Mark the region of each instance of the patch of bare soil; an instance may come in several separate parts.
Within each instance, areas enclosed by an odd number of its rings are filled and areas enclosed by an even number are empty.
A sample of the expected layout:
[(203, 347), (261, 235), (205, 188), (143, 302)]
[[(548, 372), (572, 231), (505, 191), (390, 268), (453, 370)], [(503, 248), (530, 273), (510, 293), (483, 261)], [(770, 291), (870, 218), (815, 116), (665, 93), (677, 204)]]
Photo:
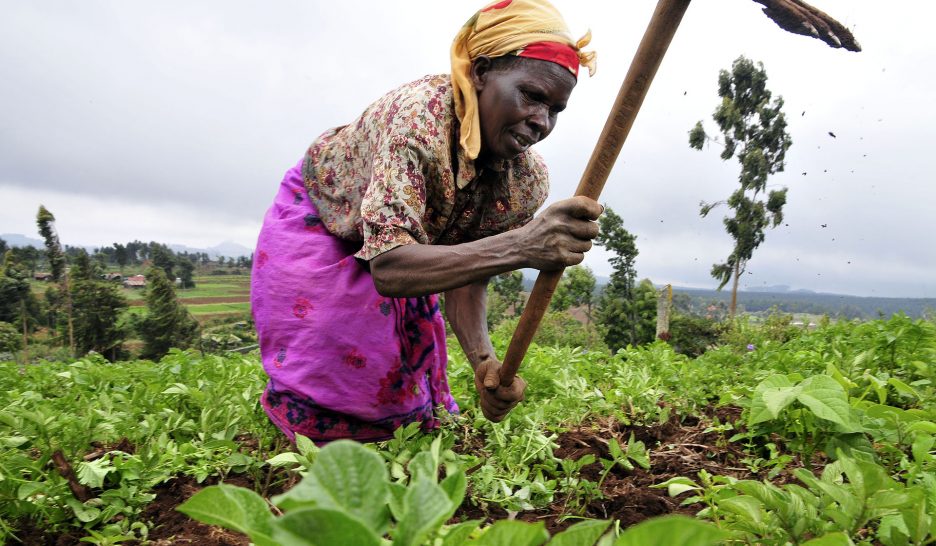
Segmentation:
[[(676, 513), (692, 516), (704, 506), (698, 505), (680, 506), (687, 494), (676, 498), (669, 497), (666, 490), (650, 487), (680, 475), (697, 481), (697, 473), (703, 469), (714, 475), (731, 476), (738, 479), (759, 479), (763, 477), (751, 471), (740, 462), (746, 455), (739, 445), (728, 442), (724, 433), (707, 430), (716, 416), (722, 422), (739, 420), (741, 408), (707, 408), (703, 417), (685, 417), (681, 422), (675, 416), (665, 423), (642, 426), (625, 425), (614, 421), (601, 421), (574, 428), (559, 435), (555, 457), (576, 460), (591, 453), (597, 461), (582, 468), (581, 478), (598, 483), (604, 470), (599, 459), (611, 459), (608, 443), (615, 438), (625, 447), (632, 433), (635, 440), (643, 441), (650, 453), (650, 470), (644, 470), (637, 465), (632, 472), (615, 465), (601, 485), (602, 498), (589, 500), (582, 513), (570, 514), (567, 498), (557, 497), (556, 502), (544, 509), (518, 513), (517, 519), (528, 521), (544, 521), (548, 530), (554, 534), (574, 524), (578, 518), (563, 518), (570, 515), (592, 518), (620, 520), (622, 528), (655, 516)], [(467, 501), (456, 514), (455, 520), (481, 519), (491, 522), (507, 517), (507, 513), (500, 508), (476, 506)]]

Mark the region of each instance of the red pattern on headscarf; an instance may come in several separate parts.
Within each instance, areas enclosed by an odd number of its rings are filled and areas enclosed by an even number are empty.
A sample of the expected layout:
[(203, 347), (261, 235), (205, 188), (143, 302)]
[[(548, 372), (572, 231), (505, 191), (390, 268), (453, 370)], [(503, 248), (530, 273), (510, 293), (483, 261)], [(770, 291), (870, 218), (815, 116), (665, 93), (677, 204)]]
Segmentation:
[(530, 44), (524, 47), (522, 51), (517, 56), (548, 61), (558, 64), (568, 69), (577, 77), (579, 66), (579, 57), (577, 52), (570, 46), (556, 42), (548, 42), (544, 41)]

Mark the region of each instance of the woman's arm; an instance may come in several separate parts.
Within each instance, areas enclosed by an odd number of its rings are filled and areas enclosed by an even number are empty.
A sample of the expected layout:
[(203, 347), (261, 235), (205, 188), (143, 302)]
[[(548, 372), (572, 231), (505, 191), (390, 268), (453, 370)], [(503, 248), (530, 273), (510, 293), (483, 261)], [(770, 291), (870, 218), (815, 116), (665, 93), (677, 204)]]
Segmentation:
[(509, 387), (500, 386), (500, 371), (501, 363), (497, 358), (490, 340), (487, 325), (486, 307), (488, 278), (445, 292), (445, 312), (452, 328), (474, 371), (474, 383), (479, 395), (482, 412), (487, 419), (496, 422), (502, 420), (513, 407), (522, 400), (526, 384), (522, 378), (516, 377)]
[(487, 327), (487, 312), (486, 307), (488, 278), (445, 292), (445, 313), (452, 328), (473, 369), (477, 370), (479, 364), (485, 360), (496, 357), (489, 335)]
[(598, 233), (598, 226), (595, 222), (603, 208), (595, 201), (586, 197), (576, 197), (555, 203), (523, 227), (472, 242), (449, 246), (423, 245), (416, 244), (399, 246), (370, 260), (371, 271), (378, 293), (391, 297), (410, 297), (439, 293), (488, 279), (494, 275), (526, 267), (544, 270), (554, 270), (580, 263), (584, 258), (584, 253), (591, 248), (591, 241)]

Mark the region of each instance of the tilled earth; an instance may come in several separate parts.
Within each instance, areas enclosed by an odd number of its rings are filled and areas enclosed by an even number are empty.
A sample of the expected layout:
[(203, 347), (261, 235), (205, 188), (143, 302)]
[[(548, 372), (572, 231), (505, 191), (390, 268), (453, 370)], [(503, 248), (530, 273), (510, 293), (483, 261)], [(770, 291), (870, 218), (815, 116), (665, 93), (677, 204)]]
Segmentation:
[[(601, 421), (569, 430), (559, 435), (555, 457), (576, 460), (590, 453), (598, 460), (611, 458), (608, 445), (611, 438), (617, 438), (624, 446), (631, 434), (649, 448), (651, 465), (649, 471), (636, 466), (632, 472), (615, 466), (602, 483), (602, 498), (589, 501), (580, 516), (619, 520), (624, 528), (651, 517), (673, 513), (692, 515), (700, 509), (700, 505), (680, 506), (681, 498), (670, 498), (665, 490), (650, 487), (677, 476), (695, 478), (702, 468), (714, 475), (726, 475), (741, 479), (763, 479), (738, 462), (745, 456), (738, 445), (729, 443), (722, 432), (707, 430), (716, 415), (722, 423), (740, 418), (740, 408), (708, 409), (702, 418), (685, 417), (680, 421), (674, 417), (665, 423), (646, 426), (628, 426), (612, 421)], [(150, 523), (149, 541), (156, 546), (195, 544), (206, 546), (246, 546), (250, 541), (243, 535), (194, 521), (174, 509), (200, 489), (217, 482), (210, 479), (200, 485), (188, 477), (179, 477), (155, 487), (156, 498), (144, 511), (141, 519)], [(566, 499), (559, 498), (552, 505), (541, 510), (521, 512), (515, 517), (525, 521), (544, 521), (550, 533), (555, 533), (575, 523), (579, 518), (562, 518), (568, 512)], [(67, 546), (79, 544), (80, 533), (49, 535), (38, 529), (21, 527), (18, 534), (26, 545), (44, 545)], [(508, 517), (507, 512), (497, 507), (480, 507), (466, 501), (454, 516), (453, 521), (478, 518), (490, 522)], [(604, 469), (598, 461), (582, 468), (581, 477), (597, 483)], [(230, 476), (226, 483), (253, 488), (254, 484), (246, 476)], [(271, 495), (281, 493), (284, 488), (278, 487)]]

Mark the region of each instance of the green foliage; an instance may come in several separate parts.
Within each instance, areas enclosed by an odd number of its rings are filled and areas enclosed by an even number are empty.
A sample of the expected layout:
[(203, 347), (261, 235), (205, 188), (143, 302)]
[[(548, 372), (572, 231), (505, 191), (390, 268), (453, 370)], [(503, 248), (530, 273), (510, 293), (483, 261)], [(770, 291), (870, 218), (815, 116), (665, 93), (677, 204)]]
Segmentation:
[(144, 348), (141, 354), (141, 358), (157, 359), (163, 356), (172, 348), (188, 348), (198, 339), (198, 323), (178, 300), (175, 294), (173, 286), (160, 268), (154, 266), (148, 270), (146, 295), (147, 313), (137, 324), (137, 329), (144, 342)]
[[(589, 347), (593, 349), (600, 349), (604, 347), (602, 330), (595, 324), (584, 324), (566, 312), (547, 311), (544, 315), (533, 340), (535, 343), (546, 346), (567, 347)], [(516, 329), (519, 321), (519, 316), (502, 321), (495, 329), (496, 335), (509, 338)]]
[(60, 282), (65, 274), (65, 259), (54, 224), (55, 220), (54, 215), (40, 204), (37, 215), (37, 223), (41, 236), (43, 237), (46, 248), (46, 258), (50, 266), (52, 277), (55, 282)]
[[(786, 202), (787, 188), (769, 191), (766, 201), (758, 197), (766, 191), (767, 176), (783, 171), (786, 151), (793, 142), (786, 130), (782, 97), (771, 102), (771, 92), (766, 88), (767, 76), (762, 64), (755, 64), (742, 56), (734, 61), (731, 71), (720, 70), (718, 95), (723, 99), (713, 115), (724, 140), (721, 158), (726, 161), (736, 155), (741, 166), (739, 177), (740, 186), (725, 202), (733, 214), (722, 219), (726, 229), (735, 241), (734, 249), (725, 262), (713, 265), (711, 275), (718, 280), (720, 290), (734, 277), (733, 302), (737, 291), (737, 280), (744, 271), (755, 250), (765, 239), (765, 228), (782, 224), (782, 209)], [(701, 150), (707, 138), (700, 120), (689, 133), (690, 147)], [(704, 218), (720, 203), (703, 203), (700, 212)], [(730, 311), (734, 315), (734, 304)]]
[(0, 322), (0, 354), (9, 354), (19, 350), (22, 348), (22, 332), (17, 329), (17, 327), (12, 324), (5, 322)]
[(565, 270), (550, 303), (550, 310), (565, 311), (572, 307), (585, 307), (586, 317), (591, 318), (591, 309), (593, 305), (596, 280), (594, 275), (589, 267), (581, 265), (575, 265)]
[(680, 313), (676, 313), (672, 317), (670, 323), (670, 343), (676, 352), (692, 357), (699, 357), (707, 350), (718, 342), (725, 329), (725, 325), (707, 318)]
[(512, 271), (495, 276), (490, 279), (488, 284), (487, 317), (488, 328), (493, 329), (507, 317), (518, 316), (522, 313), (524, 301), (523, 292), (523, 274), (519, 271)]
[[(623, 220), (608, 206), (599, 219), (599, 234), (595, 241), (599, 246), (603, 246), (614, 254), (609, 260), (613, 268), (609, 284), (606, 286), (598, 301), (597, 320), (605, 330), (605, 341), (614, 350), (628, 345), (635, 345), (652, 340), (655, 334), (655, 322), (648, 338), (646, 324), (650, 320), (655, 321), (655, 292), (650, 284), (649, 290), (654, 292), (652, 297), (649, 295), (647, 286), (636, 287), (636, 271), (634, 266), (638, 252), (636, 245), (636, 238), (623, 227)], [(647, 299), (653, 300), (652, 306)], [(652, 319), (649, 310), (652, 309)]]
[(107, 282), (78, 277), (71, 283), (71, 290), (73, 313), (74, 337), (77, 351), (81, 355), (93, 350), (114, 361), (122, 355), (121, 345), (128, 333), (121, 320), (122, 312), (128, 308), (127, 301), (116, 286)]
[(9, 251), (5, 256), (4, 264), (0, 271), (0, 321), (11, 323), (22, 322), (22, 312), (24, 305), (29, 305), (28, 299), (33, 298), (30, 291), (27, 271), (20, 265), (13, 261), (12, 255)]

